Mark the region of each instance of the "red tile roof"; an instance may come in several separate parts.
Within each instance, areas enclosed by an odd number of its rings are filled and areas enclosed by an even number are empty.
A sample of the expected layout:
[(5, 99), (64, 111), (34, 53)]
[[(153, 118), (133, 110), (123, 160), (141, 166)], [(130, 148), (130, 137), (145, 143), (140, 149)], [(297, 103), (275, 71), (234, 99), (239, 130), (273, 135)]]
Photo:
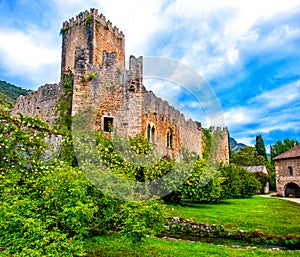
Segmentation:
[(272, 160), (288, 159), (291, 158), (295, 158), (300, 157), (300, 146), (294, 146), (294, 147), (287, 151), (279, 155)]

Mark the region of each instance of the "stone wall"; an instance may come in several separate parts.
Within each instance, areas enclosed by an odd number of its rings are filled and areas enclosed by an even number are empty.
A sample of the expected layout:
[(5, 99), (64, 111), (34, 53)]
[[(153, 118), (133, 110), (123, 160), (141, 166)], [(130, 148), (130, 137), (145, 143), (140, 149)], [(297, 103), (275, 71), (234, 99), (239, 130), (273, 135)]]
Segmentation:
[[(182, 153), (182, 147), (201, 156), (202, 156), (202, 135), (201, 124), (191, 120), (186, 121), (184, 115), (168, 104), (168, 102), (157, 97), (151, 92), (144, 91), (143, 96), (143, 103), (142, 110), (143, 116), (142, 121), (143, 121), (141, 134), (142, 133), (145, 138), (149, 137), (149, 124), (152, 131), (154, 128), (154, 139), (150, 140), (154, 145), (160, 155), (167, 155), (173, 158), (180, 158)], [(168, 134), (172, 137), (170, 142), (168, 144)]]
[[(75, 78), (73, 100), (73, 116), (80, 110), (82, 111), (92, 108), (96, 110), (97, 115), (95, 127), (98, 129), (105, 130), (105, 119), (110, 119), (114, 128), (119, 134), (133, 137), (140, 134), (149, 139), (158, 153), (162, 156), (167, 155), (172, 158), (180, 158), (182, 147), (201, 156), (202, 154), (202, 131), (200, 123), (190, 120), (186, 121), (183, 114), (170, 105), (165, 101), (155, 96), (152, 92), (148, 92), (144, 86), (142, 81), (143, 75), (143, 61), (142, 57), (137, 58), (131, 56), (129, 62), (129, 70), (121, 70), (117, 64), (118, 60), (116, 53), (103, 52), (104, 60), (102, 65), (94, 65), (90, 64), (89, 53), (89, 49), (77, 49), (75, 71)], [(93, 80), (87, 76), (92, 73), (97, 75)]]
[[(299, 188), (300, 186), (300, 158), (292, 158), (288, 159), (275, 160), (276, 182), (276, 190), (278, 195), (282, 196), (286, 196), (285, 191), (287, 184), (292, 183), (293, 183), (297, 184)], [(288, 168), (289, 166), (293, 168), (293, 174), (291, 177), (289, 174), (289, 170)]]
[(33, 91), (29, 92), (26, 96), (21, 96), (18, 98), (14, 108), (11, 112), (12, 115), (16, 115), (17, 113), (21, 113), (28, 116), (38, 117), (47, 122), (52, 126), (56, 117), (55, 114), (55, 108), (58, 100), (62, 94), (62, 90), (60, 84), (47, 84), (40, 87), (37, 91)]

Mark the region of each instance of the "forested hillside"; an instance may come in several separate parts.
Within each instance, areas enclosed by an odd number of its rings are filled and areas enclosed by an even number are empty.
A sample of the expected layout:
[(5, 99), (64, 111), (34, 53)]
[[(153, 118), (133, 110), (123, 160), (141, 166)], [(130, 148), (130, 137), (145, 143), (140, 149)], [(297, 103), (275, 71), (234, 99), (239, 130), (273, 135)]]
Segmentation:
[(17, 99), (20, 95), (25, 95), (30, 91), (19, 87), (15, 86), (9, 83), (0, 80), (0, 110), (4, 110), (5, 111), (13, 108), (14, 105)]

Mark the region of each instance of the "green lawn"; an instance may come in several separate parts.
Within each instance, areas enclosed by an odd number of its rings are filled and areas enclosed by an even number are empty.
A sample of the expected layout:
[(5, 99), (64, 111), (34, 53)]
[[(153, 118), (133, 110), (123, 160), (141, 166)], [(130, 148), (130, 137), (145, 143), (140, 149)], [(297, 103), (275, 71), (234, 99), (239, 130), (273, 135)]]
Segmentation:
[[(227, 200), (220, 204), (215, 205), (207, 204), (185, 203), (187, 206), (173, 205), (168, 205), (169, 209), (168, 214), (171, 217), (177, 216), (187, 219), (191, 218), (195, 221), (211, 224), (222, 225), (231, 230), (243, 229), (249, 231), (255, 229), (259, 229), (265, 233), (281, 235), (288, 234), (300, 235), (300, 205), (292, 202), (274, 198), (265, 198), (256, 196), (250, 199), (243, 199)], [(246, 249), (247, 243), (235, 241), (224, 241), (219, 243), (229, 245), (227, 246), (216, 245), (220, 242), (215, 241), (214, 244), (201, 242), (173, 241), (168, 241), (157, 238), (147, 238), (145, 242), (141, 245), (135, 246), (129, 240), (125, 240), (117, 236), (106, 236), (93, 238), (86, 241), (86, 248), (89, 253), (88, 257), (105, 256), (122, 256), (126, 257), (155, 256), (183, 257), (212, 256), (229, 256), (236, 257), (243, 256), (247, 257), (260, 256), (296, 257), (300, 256), (300, 250), (290, 251), (274, 251), (267, 249)], [(237, 244), (245, 246), (236, 250), (230, 246)]]
[(198, 242), (190, 242), (178, 241), (174, 242), (153, 238), (149, 238), (141, 245), (137, 246), (133, 246), (129, 241), (125, 241), (116, 236), (108, 236), (106, 237), (99, 237), (91, 239), (87, 242), (87, 249), (89, 252), (88, 257), (108, 256), (137, 257), (163, 256), (164, 257), (209, 257), (214, 256), (218, 257), (222, 256), (241, 257), (265, 256), (266, 257), (272, 256), (285, 257), (296, 257), (300, 256), (300, 251), (275, 251), (259, 249), (244, 249), (246, 248), (235, 249), (228, 247)]
[(300, 235), (300, 204), (276, 198), (267, 198), (256, 196), (249, 199), (236, 199), (226, 200), (220, 204), (207, 204), (185, 203), (185, 206), (175, 205), (168, 205), (169, 209), (168, 213), (171, 218), (175, 216), (200, 222), (211, 224), (222, 225), (229, 230), (235, 230), (240, 229), (248, 231), (259, 229), (265, 233), (269, 234), (288, 235), (286, 234)]

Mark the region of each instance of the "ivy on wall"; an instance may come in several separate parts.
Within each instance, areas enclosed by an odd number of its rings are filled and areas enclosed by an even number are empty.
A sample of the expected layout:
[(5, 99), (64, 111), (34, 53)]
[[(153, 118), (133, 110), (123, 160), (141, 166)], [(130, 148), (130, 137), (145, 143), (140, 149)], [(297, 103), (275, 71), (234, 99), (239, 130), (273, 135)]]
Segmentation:
[(73, 147), (72, 136), (71, 132), (72, 126), (71, 116), (72, 108), (73, 88), (74, 82), (74, 73), (69, 69), (62, 74), (61, 79), (61, 83), (60, 81), (62, 87), (63, 93), (57, 103), (56, 108), (55, 115), (57, 115), (57, 119), (56, 119), (54, 127), (59, 130), (63, 137), (63, 139), (60, 154), (60, 158), (68, 162), (73, 165), (77, 165), (77, 163), (74, 152)]

